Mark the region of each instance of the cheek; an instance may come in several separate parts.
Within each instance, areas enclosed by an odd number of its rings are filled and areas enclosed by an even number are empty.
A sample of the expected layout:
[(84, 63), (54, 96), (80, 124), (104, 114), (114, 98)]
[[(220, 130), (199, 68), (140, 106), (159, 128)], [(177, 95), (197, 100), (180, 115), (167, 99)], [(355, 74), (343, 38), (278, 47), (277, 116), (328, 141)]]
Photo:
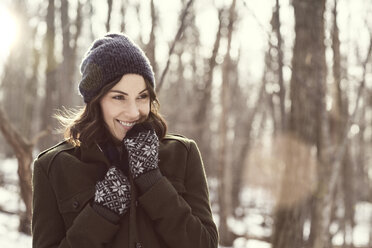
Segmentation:
[(101, 109), (102, 115), (105, 121), (106, 121), (109, 115), (109, 106), (108, 108), (107, 104), (103, 103), (101, 105)]
[(140, 108), (141, 115), (148, 116), (150, 111), (150, 103), (148, 102), (143, 104), (142, 104)]
[(111, 105), (109, 101), (106, 101), (101, 103), (101, 107), (102, 115), (104, 120), (107, 125), (112, 125), (112, 120), (115, 114), (115, 106)]
[(137, 105), (138, 107), (139, 113), (140, 111), (141, 116), (148, 116), (150, 112), (150, 103), (148, 102), (142, 102), (144, 103), (139, 103), (141, 104)]

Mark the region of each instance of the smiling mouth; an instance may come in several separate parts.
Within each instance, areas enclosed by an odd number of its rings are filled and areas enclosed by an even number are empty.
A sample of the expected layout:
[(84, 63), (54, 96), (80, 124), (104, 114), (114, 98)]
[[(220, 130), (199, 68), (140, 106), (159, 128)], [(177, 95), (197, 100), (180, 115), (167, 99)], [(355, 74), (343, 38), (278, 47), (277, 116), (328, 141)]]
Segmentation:
[(135, 122), (126, 122), (118, 120), (117, 121), (123, 126), (129, 128), (135, 125), (137, 123)]

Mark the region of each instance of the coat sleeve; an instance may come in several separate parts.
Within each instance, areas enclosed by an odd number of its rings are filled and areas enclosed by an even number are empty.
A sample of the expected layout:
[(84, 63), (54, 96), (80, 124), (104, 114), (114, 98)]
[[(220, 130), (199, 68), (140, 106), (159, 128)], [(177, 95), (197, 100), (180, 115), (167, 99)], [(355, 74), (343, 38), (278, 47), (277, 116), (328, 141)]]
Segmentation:
[(73, 225), (66, 231), (64, 222), (59, 210), (56, 197), (47, 175), (40, 163), (36, 160), (34, 165), (33, 180), (33, 205), (32, 228), (32, 248), (102, 248), (109, 242), (116, 233), (119, 227), (107, 221), (96, 213), (88, 203), (75, 219)]
[(171, 184), (166, 177), (162, 177), (156, 184), (138, 199), (141, 205), (153, 221), (157, 232), (169, 247), (194, 248), (216, 248), (218, 244), (218, 236), (217, 229), (213, 220), (209, 200), (209, 193), (204, 168), (198, 148), (195, 142), (191, 141), (187, 162), (185, 184), (186, 192), (181, 196)]

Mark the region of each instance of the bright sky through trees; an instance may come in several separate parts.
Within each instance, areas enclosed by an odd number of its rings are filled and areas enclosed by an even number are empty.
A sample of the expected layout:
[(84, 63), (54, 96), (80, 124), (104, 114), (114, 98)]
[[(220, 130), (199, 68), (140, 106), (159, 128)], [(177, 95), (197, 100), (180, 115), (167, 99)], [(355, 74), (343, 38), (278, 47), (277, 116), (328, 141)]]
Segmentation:
[(13, 42), (16, 40), (17, 36), (17, 32), (18, 28), (16, 20), (12, 15), (8, 9), (1, 5), (1, 2), (0, 5), (0, 28), (1, 32), (0, 43), (0, 64), (7, 57), (11, 48)]

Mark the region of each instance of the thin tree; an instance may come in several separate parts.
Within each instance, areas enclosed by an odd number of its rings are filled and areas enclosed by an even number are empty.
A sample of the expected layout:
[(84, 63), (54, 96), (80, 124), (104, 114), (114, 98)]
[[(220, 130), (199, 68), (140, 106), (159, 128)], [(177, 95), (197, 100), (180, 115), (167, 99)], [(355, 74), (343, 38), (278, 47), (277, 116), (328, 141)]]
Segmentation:
[(286, 129), (286, 113), (285, 100), (286, 92), (284, 84), (283, 67), (284, 67), (283, 56), (283, 41), (281, 32), (280, 27), (281, 29), (280, 12), (280, 7), (279, 0), (276, 0), (276, 2), (275, 11), (273, 12), (272, 25), (273, 29), (275, 32), (277, 39), (277, 51), (278, 55), (277, 62), (278, 66), (277, 73), (279, 89), (278, 96), (279, 94), (280, 117), (281, 129), (284, 130)]
[[(47, 29), (45, 38), (46, 52), (46, 62), (47, 64), (45, 74), (46, 74), (45, 89), (45, 95), (43, 107), (42, 112), (42, 125), (41, 130), (47, 130), (52, 128), (53, 124), (52, 115), (58, 101), (57, 82), (57, 62), (55, 56), (55, 0), (48, 0), (48, 3), (46, 19)], [(44, 140), (42, 146), (46, 147), (54, 143), (54, 139), (47, 139), (49, 140)]]
[(110, 30), (111, 15), (112, 13), (113, 0), (107, 0), (108, 10), (107, 14), (106, 27), (106, 31), (109, 32)]
[(153, 0), (150, 1), (151, 18), (152, 22), (150, 34), (150, 38), (145, 50), (146, 50), (146, 54), (148, 57), (153, 68), (155, 75), (157, 75), (158, 70), (156, 60), (156, 55), (155, 51), (156, 47), (156, 37), (155, 35), (158, 24), (158, 14)]
[[(74, 87), (74, 77), (76, 68), (77, 46), (78, 39), (81, 33), (82, 21), (82, 6), (81, 1), (78, 1), (76, 12), (76, 18), (74, 23), (69, 16), (69, 0), (61, 0), (60, 13), (61, 13), (62, 43), (62, 50), (63, 60), (60, 66), (58, 76), (58, 91), (59, 95), (58, 100), (58, 105), (61, 106), (69, 107), (73, 105), (73, 101), (72, 94)], [(75, 32), (73, 35), (71, 32), (72, 27), (75, 27)]]
[(227, 136), (228, 128), (227, 124), (228, 116), (228, 101), (231, 96), (230, 91), (231, 78), (230, 72), (232, 65), (232, 61), (230, 53), (234, 23), (236, 20), (236, 0), (233, 0), (230, 7), (229, 12), (227, 30), (227, 47), (222, 70), (222, 84), (220, 92), (220, 97), (221, 111), (219, 119), (219, 123), (218, 160), (217, 159), (218, 167), (218, 178), (219, 182), (218, 189), (219, 214), (220, 218), (219, 230), (220, 234), (220, 244), (224, 246), (232, 246), (233, 242), (233, 236), (227, 221), (228, 217), (232, 216), (231, 194), (232, 186), (232, 167), (230, 163), (228, 163), (227, 156)]
[[(349, 106), (347, 97), (341, 86), (342, 72), (340, 47), (339, 32), (337, 21), (337, 1), (334, 1), (333, 14), (332, 33), (331, 31), (332, 39), (333, 63), (333, 73), (335, 92), (334, 100), (334, 105), (331, 111), (330, 119), (332, 128), (331, 129), (331, 134), (334, 138), (332, 139), (335, 144), (340, 144), (342, 141), (343, 131), (346, 127), (346, 122), (348, 118), (348, 112)], [(353, 168), (353, 159), (351, 153), (349, 144), (347, 144), (344, 155), (342, 159), (342, 168), (341, 177), (339, 177), (340, 185), (337, 189), (342, 200), (344, 212), (344, 215), (339, 224), (344, 234), (344, 243), (347, 239), (345, 238), (348, 233), (352, 238), (353, 229), (355, 225), (354, 218), (355, 210), (354, 212), (355, 202), (354, 184), (355, 174)], [(338, 204), (334, 204), (333, 211), (336, 211)], [(353, 247), (352, 243), (351, 241), (350, 248)], [(333, 195), (338, 195), (335, 191)], [(335, 214), (331, 215), (335, 217)]]

